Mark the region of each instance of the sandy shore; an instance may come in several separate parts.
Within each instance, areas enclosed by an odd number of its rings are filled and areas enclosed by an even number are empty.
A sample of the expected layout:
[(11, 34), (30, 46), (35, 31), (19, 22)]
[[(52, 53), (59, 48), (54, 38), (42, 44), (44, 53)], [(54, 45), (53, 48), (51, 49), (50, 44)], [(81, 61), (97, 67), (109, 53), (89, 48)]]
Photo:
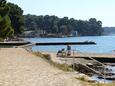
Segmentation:
[(56, 68), (55, 68), (46, 62), (42, 59), (32, 54), (21, 48), (3, 48), (1, 49), (0, 50), (0, 86), (86, 86), (76, 79), (74, 78), (78, 75), (77, 74), (64, 72)]

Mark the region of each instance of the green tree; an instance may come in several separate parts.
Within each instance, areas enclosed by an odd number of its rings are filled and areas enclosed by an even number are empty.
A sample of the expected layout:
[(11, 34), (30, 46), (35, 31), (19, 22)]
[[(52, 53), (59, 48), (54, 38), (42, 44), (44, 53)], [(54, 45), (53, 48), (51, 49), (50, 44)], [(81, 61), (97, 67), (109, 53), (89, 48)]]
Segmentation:
[(6, 0), (0, 0), (0, 38), (4, 38), (3, 39), (5, 38), (13, 35), (14, 31), (11, 26), (11, 22), (9, 16), (8, 16), (10, 9), (8, 5), (7, 4)]
[(101, 35), (103, 31), (102, 28), (102, 22), (101, 21), (97, 21), (95, 18), (90, 18), (89, 21), (90, 28), (89, 26), (91, 35), (95, 35), (93, 36), (97, 35)]
[(25, 25), (26, 27), (25, 26), (26, 29), (24, 30), (36, 30), (38, 28), (37, 19), (38, 17), (37, 16), (28, 14), (28, 15), (25, 16), (24, 14)]
[(9, 8), (10, 6), (10, 10), (9, 14), (12, 24), (13, 29), (14, 27), (14, 33), (15, 35), (20, 34), (24, 31), (24, 23), (23, 10), (17, 5), (12, 3), (8, 3)]

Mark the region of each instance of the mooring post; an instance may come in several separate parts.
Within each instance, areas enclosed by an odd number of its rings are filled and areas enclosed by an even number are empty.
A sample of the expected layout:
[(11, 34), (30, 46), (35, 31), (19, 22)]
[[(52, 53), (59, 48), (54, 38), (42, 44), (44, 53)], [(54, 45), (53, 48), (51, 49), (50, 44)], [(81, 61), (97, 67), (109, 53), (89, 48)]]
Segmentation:
[(115, 81), (113, 79), (113, 86), (115, 86)]
[(105, 66), (102, 67), (104, 67), (103, 71), (104, 75), (104, 85), (106, 81), (105, 79), (106, 77), (105, 70)]
[(75, 61), (74, 53), (74, 49), (73, 51), (73, 71), (75, 71), (75, 62), (74, 59)]

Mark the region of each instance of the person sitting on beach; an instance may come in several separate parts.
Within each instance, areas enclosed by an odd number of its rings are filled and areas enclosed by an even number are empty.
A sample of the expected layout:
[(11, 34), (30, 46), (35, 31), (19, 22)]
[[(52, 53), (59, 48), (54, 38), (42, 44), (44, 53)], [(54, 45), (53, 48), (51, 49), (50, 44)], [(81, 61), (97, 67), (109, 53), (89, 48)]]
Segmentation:
[(62, 49), (57, 52), (57, 56), (62, 56), (66, 55), (65, 49), (64, 48)]
[(63, 53), (61, 52), (63, 51), (59, 50), (58, 49), (57, 56), (59, 56)]
[(64, 47), (61, 51), (62, 51), (62, 56), (65, 56), (66, 54)]

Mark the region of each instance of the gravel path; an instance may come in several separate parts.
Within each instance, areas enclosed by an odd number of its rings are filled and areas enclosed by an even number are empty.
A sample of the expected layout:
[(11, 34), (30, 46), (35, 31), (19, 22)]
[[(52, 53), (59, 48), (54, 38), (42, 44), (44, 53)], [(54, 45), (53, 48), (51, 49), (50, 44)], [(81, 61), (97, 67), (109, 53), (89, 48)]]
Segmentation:
[(56, 68), (55, 68), (46, 62), (42, 59), (32, 54), (21, 48), (3, 48), (1, 49), (0, 50), (0, 86), (87, 86), (79, 83), (81, 82), (77, 80), (76, 81), (74, 74), (68, 73), (66, 73)]

